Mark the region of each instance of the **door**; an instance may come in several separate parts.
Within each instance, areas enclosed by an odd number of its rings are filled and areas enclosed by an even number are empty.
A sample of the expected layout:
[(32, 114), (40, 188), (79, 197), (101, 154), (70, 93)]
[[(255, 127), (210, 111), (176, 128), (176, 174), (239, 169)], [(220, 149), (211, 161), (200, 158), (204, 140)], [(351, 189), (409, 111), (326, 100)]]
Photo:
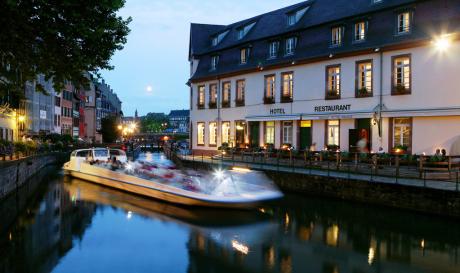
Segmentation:
[(250, 146), (253, 147), (257, 147), (261, 146), (259, 144), (260, 133), (259, 135), (260, 130), (260, 126), (259, 122), (251, 122), (250, 125)]
[(365, 144), (365, 147), (361, 147), (360, 149), (361, 151), (359, 152), (369, 152), (371, 147), (371, 119), (357, 119), (356, 122), (356, 126), (358, 137), (358, 142), (361, 142), (361, 146)]
[(311, 121), (301, 121), (300, 128), (300, 150), (309, 150), (312, 144), (312, 134)]
[(358, 152), (358, 144), (359, 138), (358, 129), (350, 129), (349, 132), (349, 152), (354, 153)]

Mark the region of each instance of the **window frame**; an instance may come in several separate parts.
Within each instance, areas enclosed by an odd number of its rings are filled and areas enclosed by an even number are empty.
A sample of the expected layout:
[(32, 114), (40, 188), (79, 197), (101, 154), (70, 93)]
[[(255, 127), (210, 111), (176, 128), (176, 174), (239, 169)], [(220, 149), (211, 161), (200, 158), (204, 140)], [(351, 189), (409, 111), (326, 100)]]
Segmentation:
[[(329, 47), (331, 48), (335, 48), (340, 47), (344, 44), (344, 39), (345, 27), (342, 25), (336, 25), (331, 27), (331, 38)], [(335, 40), (334, 30), (335, 30), (338, 29), (339, 31), (339, 35), (338, 40)], [(334, 43), (334, 41), (338, 41), (338, 43)]]
[[(218, 123), (214, 121), (208, 123), (209, 138), (208, 141), (208, 147), (217, 147), (218, 139)], [(212, 133), (212, 129), (211, 126), (214, 125), (214, 131), (216, 132)], [(214, 138), (213, 142), (211, 142), (212, 138), (210, 137), (214, 134)]]
[[(268, 59), (275, 59), (277, 58), (279, 54), (280, 42), (278, 41), (270, 41), (269, 44), (269, 48)], [(272, 45), (275, 45), (276, 50), (273, 53), (272, 49)]]
[[(209, 85), (209, 98), (208, 105), (209, 109), (215, 109), (217, 108), (218, 92), (217, 87), (218, 87), (217, 83), (212, 83), (210, 84)], [(213, 89), (214, 87), (214, 91)]]
[[(294, 90), (294, 71), (288, 71), (286, 72), (282, 72), (280, 75), (281, 80), (280, 81), (280, 98), (281, 103), (289, 103), (293, 102)], [(287, 75), (291, 75), (292, 76), (289, 82), (290, 82), (289, 87), (290, 88), (289, 92), (289, 96), (285, 96), (284, 93), (284, 84), (285, 82), (283, 77)]]
[(210, 71), (212, 71), (216, 70), (219, 62), (219, 55), (215, 55), (211, 56), (211, 62)]
[[(407, 119), (409, 123), (402, 124), (409, 128), (409, 137), (408, 135), (409, 142), (407, 146), (407, 151), (410, 152), (412, 151), (412, 146), (413, 138), (412, 140), (413, 134), (413, 121), (412, 117), (394, 117), (392, 118), (391, 119), (391, 133), (390, 137), (391, 145), (390, 149), (394, 149), (397, 145), (404, 145), (404, 143), (400, 144), (399, 142), (395, 144), (395, 137), (396, 127), (403, 127), (401, 126), (395, 126), (396, 120), (399, 119)], [(403, 135), (402, 133), (399, 140), (404, 139)]]
[[(366, 41), (367, 40), (368, 28), (368, 21), (366, 20), (361, 20), (354, 22), (353, 29), (353, 43), (361, 43)], [(357, 36), (357, 26), (360, 24), (364, 24), (364, 33), (362, 38), (361, 39), (357, 39), (357, 37), (359, 34)]]
[[(412, 60), (410, 52), (409, 54), (404, 54), (393, 56), (391, 58), (391, 67), (392, 71), (391, 72), (391, 85), (392, 83), (391, 90), (391, 94), (392, 96), (401, 95), (408, 95), (412, 94), (412, 85), (413, 81), (412, 70)], [(404, 91), (398, 90), (397, 84), (396, 81), (396, 68), (395, 63), (397, 59), (401, 59), (404, 58), (408, 58), (409, 62), (408, 69), (409, 67), (409, 79), (408, 77), (409, 83), (409, 88), (405, 88), (405, 90)]]
[[(291, 56), (295, 54), (298, 42), (298, 37), (296, 36), (291, 36), (287, 38), (286, 37), (284, 46), (285, 46), (284, 50), (285, 56)], [(292, 40), (293, 42), (292, 48), (291, 46), (287, 46), (291, 43), (288, 42)], [(292, 50), (288, 52), (288, 49)]]
[[(334, 65), (330, 65), (326, 66), (325, 77), (326, 77), (325, 84), (325, 99), (328, 100), (332, 100), (341, 99), (342, 91), (342, 78), (341, 71), (342, 73), (341, 64), (332, 64)], [(333, 96), (331, 91), (334, 89), (329, 89), (329, 69), (339, 68), (339, 70), (338, 77), (339, 75), (338, 82), (338, 94), (334, 94)], [(336, 84), (335, 84), (337, 87), (337, 79), (335, 80)], [(337, 91), (337, 90), (333, 90), (336, 91)]]
[[(197, 146), (205, 146), (206, 144), (206, 123), (204, 122), (197, 122)], [(201, 144), (200, 141), (200, 125), (204, 126), (203, 127), (203, 129), (202, 134), (203, 132), (202, 140), (203, 140)]]
[[(229, 121), (222, 121), (221, 124), (221, 145), (225, 143), (227, 143), (230, 147), (231, 135), (231, 131), (232, 133), (231, 126), (231, 122)], [(227, 134), (224, 134), (224, 125), (225, 125), (228, 124), (228, 132)], [(224, 141), (224, 136), (226, 135), (226, 136), (228, 139), (228, 141)]]
[[(371, 97), (373, 96), (374, 86), (374, 68), (373, 59), (368, 59), (364, 60), (356, 61), (355, 68), (355, 98)], [(370, 73), (371, 71), (371, 77), (370, 81), (371, 89), (365, 95), (360, 92), (361, 88), (359, 84), (361, 75), (360, 66), (364, 64), (370, 64), (371, 66)]]
[[(236, 107), (240, 107), (245, 106), (245, 98), (246, 84), (246, 80), (244, 79), (238, 79), (240, 80), (236, 80), (235, 91), (235, 105)], [(239, 90), (240, 84), (238, 83), (243, 83), (243, 86), (241, 92), (241, 99), (237, 98), (239, 97)]]
[[(412, 33), (413, 25), (413, 11), (411, 10), (406, 9), (404, 10), (398, 10), (396, 15), (395, 34), (396, 36), (400, 36), (407, 35), (411, 33)], [(406, 29), (408, 29), (404, 31), (400, 31), (400, 16), (404, 14), (408, 14), (408, 26), (406, 26)]]
[[(231, 106), (231, 81), (226, 81), (222, 83), (222, 91), (221, 104), (222, 108), (230, 108)], [(224, 100), (225, 96), (224, 95), (226, 90), (225, 86), (227, 85), (229, 86), (228, 91), (228, 100)]]
[[(205, 109), (206, 92), (206, 88), (205, 85), (198, 85), (197, 88), (197, 109), (202, 110), (200, 109)], [(203, 100), (201, 104), (201, 93)], [(200, 92), (203, 91), (202, 93)]]
[[(281, 146), (288, 144), (292, 146), (293, 146), (294, 138), (294, 121), (282, 121), (282, 141)], [(285, 129), (289, 129), (286, 131), (290, 133), (289, 134), (286, 134)], [(286, 126), (287, 123), (290, 123), (290, 126)], [(288, 135), (288, 138), (290, 139), (286, 139), (286, 135)]]
[[(275, 102), (276, 83), (276, 74), (270, 74), (264, 76), (264, 94), (263, 98), (264, 104), (274, 104)], [(272, 79), (272, 82), (270, 83), (271, 87), (271, 96), (268, 96), (268, 79)]]
[[(270, 145), (275, 145), (276, 129), (276, 125), (275, 121), (265, 121), (264, 124), (264, 143), (265, 145), (272, 144)], [(269, 136), (267, 128), (272, 128), (273, 130), (271, 135), (270, 133), (270, 141), (271, 139), (274, 141), (270, 142), (267, 140), (269, 140)], [(273, 123), (273, 126), (268, 126), (268, 123)]]
[[(325, 133), (325, 143), (324, 141), (326, 147), (333, 146), (331, 145), (336, 145), (340, 148), (341, 127), (341, 120), (339, 119), (327, 119), (325, 123), (326, 128)], [(332, 125), (333, 126), (338, 128), (337, 143), (338, 144), (330, 144), (329, 141), (329, 135), (330, 121), (337, 121), (338, 123), (338, 125)]]

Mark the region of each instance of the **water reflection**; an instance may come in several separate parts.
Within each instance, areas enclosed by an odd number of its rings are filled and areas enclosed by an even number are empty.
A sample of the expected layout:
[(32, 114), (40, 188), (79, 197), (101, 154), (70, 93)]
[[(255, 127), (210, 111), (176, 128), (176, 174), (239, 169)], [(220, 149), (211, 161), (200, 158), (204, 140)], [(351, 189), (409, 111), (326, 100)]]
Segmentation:
[(0, 227), (0, 272), (187, 272), (191, 273), (224, 272), (279, 272), (283, 273), (304, 272), (338, 273), (397, 272), (460, 272), (459, 250), (460, 242), (459, 222), (452, 220), (364, 205), (290, 195), (281, 201), (267, 205), (255, 211), (232, 211), (193, 209), (168, 204), (135, 196), (79, 180), (59, 177), (25, 197), (15, 196), (12, 200), (0, 203), (0, 212), (18, 210), (14, 221), (4, 221)]

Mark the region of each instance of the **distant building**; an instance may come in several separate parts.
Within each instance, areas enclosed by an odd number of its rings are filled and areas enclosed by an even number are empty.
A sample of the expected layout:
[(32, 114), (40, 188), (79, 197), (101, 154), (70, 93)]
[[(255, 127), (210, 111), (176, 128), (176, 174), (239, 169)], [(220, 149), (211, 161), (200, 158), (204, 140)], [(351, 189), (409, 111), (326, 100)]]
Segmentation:
[(168, 114), (169, 124), (168, 131), (170, 131), (180, 133), (188, 133), (189, 129), (190, 111), (188, 110), (173, 110)]
[(104, 80), (100, 83), (96, 83), (96, 130), (99, 131), (101, 130), (101, 120), (106, 117), (110, 116), (114, 116), (118, 118), (122, 118), (121, 102), (116, 93), (114, 93), (110, 86), (111, 85), (106, 84)]
[(73, 101), (73, 93), (74, 87), (70, 82), (66, 82), (64, 88), (65, 89), (61, 91), (61, 134), (64, 135), (68, 135), (72, 136), (73, 119), (72, 114), (73, 104), (72, 99)]
[(96, 85), (97, 83), (89, 74), (90, 82), (88, 87), (85, 91), (84, 112), (84, 135), (83, 139), (91, 143), (99, 143), (102, 141), (102, 137), (97, 130), (96, 125)]

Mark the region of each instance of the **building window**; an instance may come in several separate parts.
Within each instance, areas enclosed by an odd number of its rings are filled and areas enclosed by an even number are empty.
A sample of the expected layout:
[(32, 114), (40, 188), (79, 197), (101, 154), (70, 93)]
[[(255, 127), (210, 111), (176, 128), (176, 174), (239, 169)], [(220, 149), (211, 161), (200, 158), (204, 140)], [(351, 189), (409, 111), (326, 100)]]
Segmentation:
[(277, 41), (272, 41), (274, 42), (270, 42), (269, 47), (269, 59), (272, 59), (277, 58), (278, 54), (279, 46), (279, 42)]
[(337, 47), (342, 45), (342, 39), (344, 27), (340, 26), (336, 27), (333, 27), (331, 30), (331, 46), (333, 47)]
[(403, 56), (399, 56), (393, 57), (393, 76), (392, 83), (393, 81), (392, 95), (409, 94), (411, 93), (411, 59), (409, 55), (405, 55)]
[(231, 91), (231, 83), (229, 82), (224, 82), (222, 88), (222, 108), (228, 108), (230, 107)]
[(411, 30), (411, 13), (409, 12), (404, 12), (397, 15), (397, 34), (405, 34), (410, 32)]
[(299, 22), (300, 20), (304, 15), (309, 8), (310, 7), (306, 7), (304, 8), (299, 10), (295, 12), (289, 13), (287, 16), (287, 26), (292, 26)]
[(245, 80), (238, 80), (236, 83), (236, 98), (235, 100), (237, 108), (239, 106), (244, 106), (245, 104)]
[(217, 67), (219, 59), (219, 56), (217, 55), (213, 56), (212, 55), (211, 62), (211, 70), (215, 70)]
[(244, 121), (236, 121), (235, 124), (235, 137), (236, 147), (241, 148), (245, 147), (246, 145), (246, 141), (247, 129), (246, 122)]
[(285, 45), (285, 55), (293, 55), (295, 52), (296, 47), (297, 43), (297, 37), (291, 37), (287, 39), (286, 38)]
[(256, 23), (257, 22), (253, 22), (253, 23), (247, 25), (239, 28), (237, 30), (237, 39), (240, 40), (244, 38), (247, 34), (253, 27)]
[(55, 96), (55, 106), (60, 107), (61, 105), (61, 98), (57, 96)]
[(393, 143), (394, 147), (393, 148), (404, 150), (408, 150), (410, 148), (411, 144), (411, 119), (409, 118), (394, 118), (393, 121)]
[(217, 124), (216, 122), (212, 122), (210, 123), (209, 124), (209, 146), (216, 146), (217, 144)]
[(201, 123), (197, 123), (197, 145), (204, 146), (205, 144), (205, 123), (199, 122)]
[(326, 95), (326, 99), (340, 99), (341, 91), (341, 69), (340, 65), (336, 65), (332, 66), (328, 66), (326, 69), (327, 79), (326, 87), (327, 85)]
[(270, 144), (274, 145), (275, 143), (275, 122), (273, 121), (269, 121), (265, 122), (265, 144)]
[(212, 46), (217, 46), (225, 37), (228, 33), (229, 32), (228, 30), (226, 31), (221, 33), (217, 35), (212, 37)]
[(222, 144), (226, 143), (229, 144), (230, 144), (230, 135), (231, 133), (230, 122), (223, 122), (222, 125)]
[(281, 101), (282, 103), (287, 102), (292, 102), (293, 98), (293, 72), (288, 72), (286, 73), (282, 73), (281, 76), (282, 81), (281, 88)]
[(210, 84), (209, 89), (209, 109), (213, 109), (217, 108), (217, 84)]
[(293, 122), (291, 121), (284, 121), (283, 124), (283, 145), (290, 144), (288, 145), (292, 145), (293, 141)]
[(356, 66), (357, 74), (356, 85), (357, 83), (356, 90), (356, 96), (359, 97), (364, 97), (371, 96), (373, 91), (373, 70), (372, 61), (364, 61), (360, 62), (357, 62)]
[(264, 102), (266, 104), (271, 104), (275, 102), (274, 96), (275, 84), (275, 75), (267, 75), (269, 76), (265, 76), (265, 83)]
[(240, 64), (246, 64), (248, 61), (250, 52), (250, 48), (243, 48), (241, 49), (240, 50)]
[(354, 24), (354, 41), (357, 42), (361, 42), (365, 40), (366, 39), (367, 23), (365, 22), (359, 22)]
[(205, 105), (205, 87), (204, 85), (202, 86), (198, 86), (198, 101), (197, 103), (198, 109), (204, 109)]
[(326, 141), (328, 148), (331, 148), (331, 146), (336, 146), (337, 149), (339, 145), (340, 129), (340, 124), (339, 120), (328, 120), (327, 123), (327, 138), (326, 136), (327, 142)]

